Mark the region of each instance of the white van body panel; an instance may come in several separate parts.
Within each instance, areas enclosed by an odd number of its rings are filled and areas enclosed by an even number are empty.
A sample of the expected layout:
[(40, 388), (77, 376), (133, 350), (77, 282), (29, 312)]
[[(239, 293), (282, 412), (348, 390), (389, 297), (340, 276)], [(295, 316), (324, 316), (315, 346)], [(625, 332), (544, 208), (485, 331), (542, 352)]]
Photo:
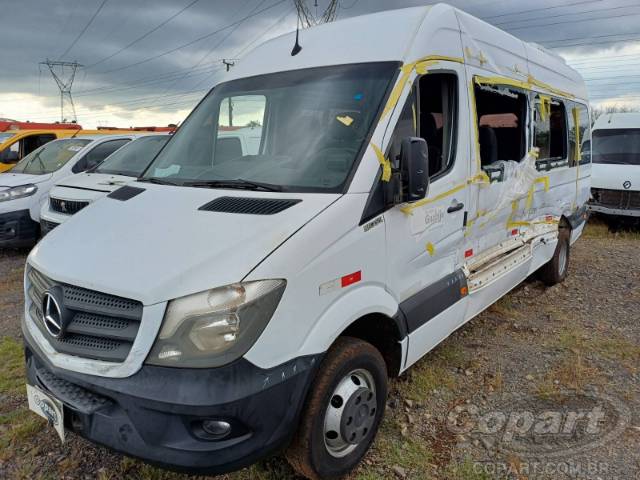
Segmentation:
[(613, 190), (623, 190), (640, 191), (640, 166), (634, 165), (600, 164), (595, 163), (592, 166), (592, 187)]

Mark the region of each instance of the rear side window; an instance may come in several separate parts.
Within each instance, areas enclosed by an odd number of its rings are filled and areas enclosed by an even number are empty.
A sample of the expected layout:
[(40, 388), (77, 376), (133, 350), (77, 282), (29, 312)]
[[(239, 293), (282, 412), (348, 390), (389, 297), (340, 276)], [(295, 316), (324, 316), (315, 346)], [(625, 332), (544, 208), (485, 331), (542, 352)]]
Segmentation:
[(590, 117), (588, 109), (585, 105), (577, 103), (573, 103), (569, 112), (570, 127), (569, 134), (569, 158), (573, 163), (586, 164), (591, 163), (591, 126)]
[[(487, 172), (500, 170), (501, 161), (521, 161), (526, 152), (526, 135), (528, 100), (527, 95), (522, 91), (504, 86), (496, 85), (477, 85), (474, 90), (478, 123), (478, 140), (480, 149), (481, 165)], [(492, 180), (501, 178), (500, 174), (497, 178), (490, 174)]]
[(534, 132), (534, 146), (539, 147), (539, 160), (554, 159), (567, 159), (567, 123), (565, 107), (563, 103), (546, 96), (540, 95), (536, 97), (535, 105)]
[(72, 170), (75, 173), (81, 172), (98, 165), (114, 152), (130, 141), (129, 139), (119, 139), (117, 140), (108, 141), (100, 144), (94, 148), (79, 161), (75, 165)]

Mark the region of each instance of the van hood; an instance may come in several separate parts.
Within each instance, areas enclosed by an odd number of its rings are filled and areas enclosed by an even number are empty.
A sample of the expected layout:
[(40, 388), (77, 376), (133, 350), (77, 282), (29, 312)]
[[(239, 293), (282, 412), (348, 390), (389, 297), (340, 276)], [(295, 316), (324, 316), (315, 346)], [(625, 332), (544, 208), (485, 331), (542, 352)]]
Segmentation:
[(51, 190), (50, 197), (78, 201), (93, 201), (125, 185), (135, 181), (135, 177), (94, 173), (81, 173), (83, 174), (73, 175), (62, 180)]
[[(240, 281), (259, 263), (299, 229), (341, 196), (334, 194), (297, 194), (197, 188), (132, 183), (145, 191), (128, 200), (122, 201), (107, 197), (98, 200), (49, 233), (32, 251), (28, 260), (31, 265), (54, 280), (136, 300), (148, 305)], [(300, 202), (274, 215), (226, 213), (198, 210), (204, 205), (219, 197), (296, 199)]]
[(52, 178), (52, 174), (36, 175), (29, 174), (15, 173), (6, 172), (0, 174), (0, 189), (9, 188), (29, 184), (35, 184), (44, 182)]
[(591, 177), (592, 187), (597, 188), (619, 190), (625, 190), (640, 191), (640, 166), (636, 165), (604, 164), (592, 163)]

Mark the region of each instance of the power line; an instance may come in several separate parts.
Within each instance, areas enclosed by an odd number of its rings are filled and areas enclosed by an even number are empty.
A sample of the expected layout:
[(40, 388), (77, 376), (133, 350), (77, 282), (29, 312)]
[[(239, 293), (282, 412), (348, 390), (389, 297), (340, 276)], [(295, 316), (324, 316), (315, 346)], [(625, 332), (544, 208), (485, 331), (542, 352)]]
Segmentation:
[[(640, 13), (626, 13), (624, 14), (607, 16), (603, 17), (592, 18), (586, 19), (575, 19), (566, 21), (549, 23), (544, 23), (524, 26), (514, 27), (505, 27), (509, 31), (534, 28), (542, 27), (546, 27), (559, 25), (563, 25), (569, 23), (573, 24), (586, 22), (593, 21), (599, 21), (616, 18), (636, 16), (640, 14)], [(625, 7), (628, 8), (634, 8), (632, 7)]]
[(88, 65), (85, 68), (89, 69), (106, 61), (116, 56), (147, 37), (161, 28), (180, 15), (185, 11), (200, 1), (201, 0), (193, 0), (188, 4), (177, 12), (169, 17), (165, 20), (129, 43), (115, 52), (105, 57), (98, 61)]
[(278, 0), (277, 2), (254, 13), (246, 16), (239, 20), (207, 34), (199, 37), (191, 41), (164, 52), (130, 64), (109, 70), (97, 72), (103, 74), (112, 73), (147, 63), (158, 58), (160, 58), (175, 52), (199, 42), (207, 38), (209, 38), (223, 31), (233, 27), (247, 20), (275, 7), (276, 6), (289, 0)]
[(592, 42), (586, 41), (588, 42), (580, 42), (569, 44), (553, 46), (548, 47), (552, 49), (557, 49), (581, 46), (603, 45), (615, 43), (619, 43), (634, 42), (640, 40), (640, 37), (632, 37), (634, 38), (621, 39), (605, 41)]
[(595, 61), (603, 61), (605, 62), (614, 59), (628, 58), (631, 57), (640, 58), (640, 54), (636, 53), (634, 54), (629, 54), (610, 56), (606, 56), (606, 57), (599, 60), (597, 58), (592, 60), (567, 60), (572, 64), (576, 64), (591, 63)]
[(108, 0), (102, 0), (102, 1), (98, 8), (84, 27), (77, 36), (72, 42), (69, 46), (59, 58), (65, 57), (81, 38), (98, 15)]
[(181, 77), (187, 78), (194, 77), (210, 73), (220, 68), (219, 61), (215, 61), (215, 65), (211, 64), (201, 66), (196, 69), (193, 69), (184, 73), (184, 71), (189, 69), (182, 69), (174, 73), (161, 75), (153, 77), (144, 77), (147, 78), (151, 78), (150, 80), (132, 83), (130, 81), (126, 86), (116, 87), (100, 87), (78, 91), (74, 96), (93, 96), (103, 94), (136, 89), (152, 85), (166, 83)]
[(603, 1), (601, 0), (584, 0), (581, 1), (563, 5), (558, 5), (549, 7), (537, 8), (533, 9), (501, 14), (482, 17), (481, 18), (486, 21), (486, 20), (508, 16), (521, 15), (521, 14), (532, 13), (540, 11), (546, 11), (556, 9), (560, 9), (583, 4), (596, 3)]
[[(587, 40), (592, 39), (607, 38), (616, 36), (631, 35), (635, 35), (640, 34), (640, 32), (628, 32), (630, 33), (608, 34), (604, 35), (586, 36), (568, 38), (558, 39), (553, 39), (542, 41), (546, 44), (551, 43), (557, 43), (566, 41)], [(625, 39), (620, 39), (623, 40)]]
[[(623, 5), (625, 6), (609, 7), (600, 9), (588, 10), (576, 12), (553, 15), (553, 19), (570, 16), (583, 15), (593, 13), (598, 13), (621, 10), (624, 9), (637, 7), (637, 5)], [(497, 26), (502, 26), (511, 24), (516, 23), (520, 23), (534, 21), (549, 18), (548, 16), (541, 16), (539, 17), (516, 20), (511, 20), (494, 24)]]

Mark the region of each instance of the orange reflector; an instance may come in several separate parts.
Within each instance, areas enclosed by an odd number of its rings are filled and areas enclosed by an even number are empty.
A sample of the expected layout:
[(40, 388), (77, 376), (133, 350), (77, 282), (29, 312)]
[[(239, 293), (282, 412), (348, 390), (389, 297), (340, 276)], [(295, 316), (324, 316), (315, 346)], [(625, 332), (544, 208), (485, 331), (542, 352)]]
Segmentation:
[(343, 276), (341, 279), (341, 285), (343, 288), (350, 285), (358, 282), (361, 281), (361, 271), (359, 271)]
[(465, 251), (464, 256), (465, 258), (469, 258), (469, 257), (473, 256), (473, 249), (470, 249)]
[(460, 291), (461, 297), (464, 297), (468, 295), (468, 289), (465, 285), (464, 287), (461, 287)]

